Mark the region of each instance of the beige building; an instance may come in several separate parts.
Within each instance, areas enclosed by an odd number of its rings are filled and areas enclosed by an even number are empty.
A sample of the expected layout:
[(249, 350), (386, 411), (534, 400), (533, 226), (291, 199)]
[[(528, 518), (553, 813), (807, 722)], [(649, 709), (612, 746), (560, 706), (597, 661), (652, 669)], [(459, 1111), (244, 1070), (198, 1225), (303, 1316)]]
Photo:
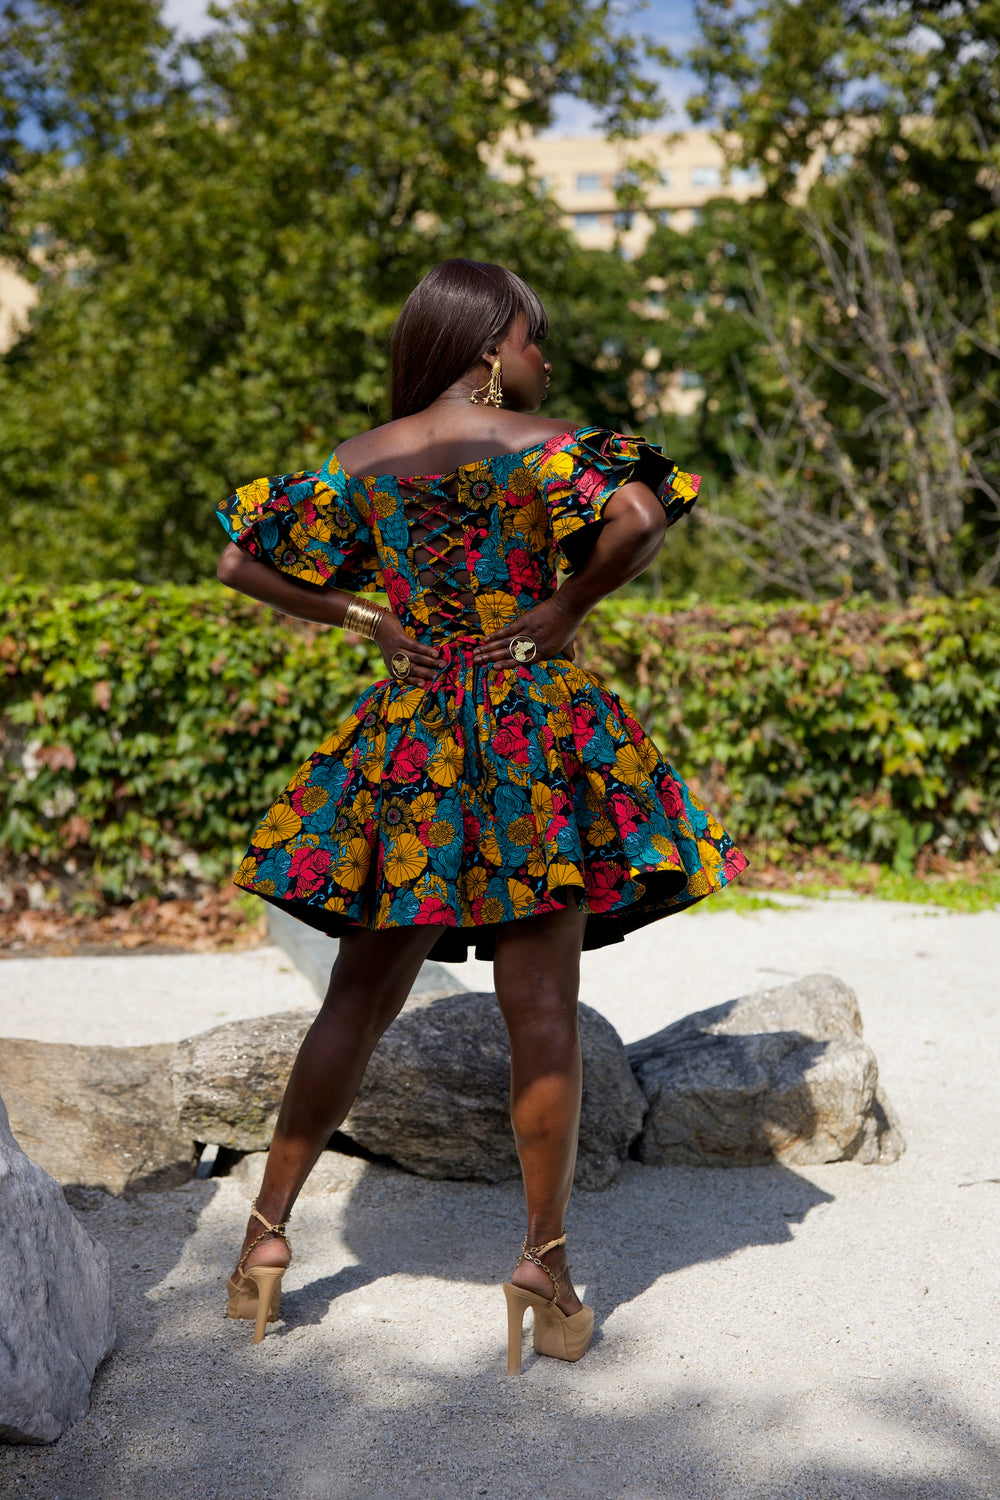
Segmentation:
[[(600, 137), (525, 137), (504, 144), (533, 159), (539, 175), (564, 212), (567, 224), (586, 247), (608, 249), (616, 244), (627, 257), (639, 253), (656, 223), (666, 223), (681, 232), (691, 227), (704, 203), (721, 194), (741, 202), (761, 191), (762, 183), (754, 171), (727, 169), (722, 148), (707, 130), (692, 129), (678, 134), (648, 133), (628, 142), (613, 142)], [(628, 179), (630, 160), (650, 161), (657, 175), (645, 186), (646, 212), (622, 212), (616, 196), (616, 185)], [(494, 169), (501, 178), (513, 172), (499, 154)]]

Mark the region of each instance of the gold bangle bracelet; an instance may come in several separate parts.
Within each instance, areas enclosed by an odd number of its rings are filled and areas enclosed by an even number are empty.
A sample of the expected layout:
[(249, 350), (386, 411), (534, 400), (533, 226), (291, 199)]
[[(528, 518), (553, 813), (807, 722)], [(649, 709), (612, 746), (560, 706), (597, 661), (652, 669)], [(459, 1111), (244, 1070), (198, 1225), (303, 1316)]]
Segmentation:
[(354, 599), (348, 607), (343, 622), (343, 629), (351, 630), (366, 639), (374, 641), (379, 624), (386, 611), (382, 606)]

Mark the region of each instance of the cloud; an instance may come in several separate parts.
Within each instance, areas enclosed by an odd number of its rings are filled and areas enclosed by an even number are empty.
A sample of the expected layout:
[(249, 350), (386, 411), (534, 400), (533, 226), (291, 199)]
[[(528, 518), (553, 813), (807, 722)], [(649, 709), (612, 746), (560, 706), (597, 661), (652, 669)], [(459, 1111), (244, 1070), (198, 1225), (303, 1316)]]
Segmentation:
[(163, 8), (163, 18), (167, 25), (173, 27), (189, 36), (198, 36), (207, 30), (212, 23), (207, 14), (209, 0), (165, 0)]

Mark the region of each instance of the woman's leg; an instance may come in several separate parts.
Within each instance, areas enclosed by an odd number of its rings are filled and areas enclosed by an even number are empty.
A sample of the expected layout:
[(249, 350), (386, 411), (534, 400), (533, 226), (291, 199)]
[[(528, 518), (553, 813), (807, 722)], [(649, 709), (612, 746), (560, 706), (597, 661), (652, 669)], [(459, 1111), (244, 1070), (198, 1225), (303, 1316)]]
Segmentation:
[[(301, 1044), (286, 1088), (256, 1201), (260, 1212), (273, 1224), (285, 1220), (307, 1175), (352, 1105), (374, 1046), (402, 1008), (421, 965), (441, 931), (435, 926), (379, 930), (356, 929), (342, 936), (324, 1004)], [(287, 1248), (280, 1238), (268, 1235), (249, 1255), (247, 1265), (285, 1265), (289, 1259)], [(263, 1231), (259, 1220), (249, 1219), (243, 1249)]]
[[(579, 1131), (582, 1078), (577, 1015), (580, 955), (586, 918), (574, 907), (505, 925), (497, 935), (494, 963), (495, 987), (511, 1045), (511, 1118), (524, 1182), (529, 1246), (543, 1245), (562, 1234), (573, 1179)], [(553, 1284), (542, 1268), (521, 1260), (511, 1280), (518, 1285), (551, 1297)], [(560, 1282), (558, 1306), (570, 1315), (582, 1307), (567, 1274)], [(562, 1247), (543, 1257), (555, 1275), (566, 1268), (566, 1251)]]

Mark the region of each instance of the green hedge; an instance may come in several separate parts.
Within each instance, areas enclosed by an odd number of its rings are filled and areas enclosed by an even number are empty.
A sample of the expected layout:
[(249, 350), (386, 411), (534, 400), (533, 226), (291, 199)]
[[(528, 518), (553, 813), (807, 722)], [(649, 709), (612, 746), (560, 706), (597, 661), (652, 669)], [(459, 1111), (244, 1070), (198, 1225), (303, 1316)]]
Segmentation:
[[(0, 587), (0, 844), (7, 869), (75, 870), (78, 885), (109, 899), (173, 890), (194, 878), (217, 879), (226, 874), (252, 823), (301, 760), (323, 739), (382, 665), (371, 648), (341, 635), (295, 624), (212, 584), (193, 588), (96, 585), (57, 592), (35, 587)], [(734, 835), (756, 845), (815, 846), (907, 867), (923, 844), (947, 834), (957, 855), (1000, 827), (1000, 597), (935, 601), (896, 610), (870, 604), (705, 606), (661, 615), (634, 601), (607, 603), (588, 623), (578, 659), (600, 673), (637, 708), (663, 751), (727, 820)]]

